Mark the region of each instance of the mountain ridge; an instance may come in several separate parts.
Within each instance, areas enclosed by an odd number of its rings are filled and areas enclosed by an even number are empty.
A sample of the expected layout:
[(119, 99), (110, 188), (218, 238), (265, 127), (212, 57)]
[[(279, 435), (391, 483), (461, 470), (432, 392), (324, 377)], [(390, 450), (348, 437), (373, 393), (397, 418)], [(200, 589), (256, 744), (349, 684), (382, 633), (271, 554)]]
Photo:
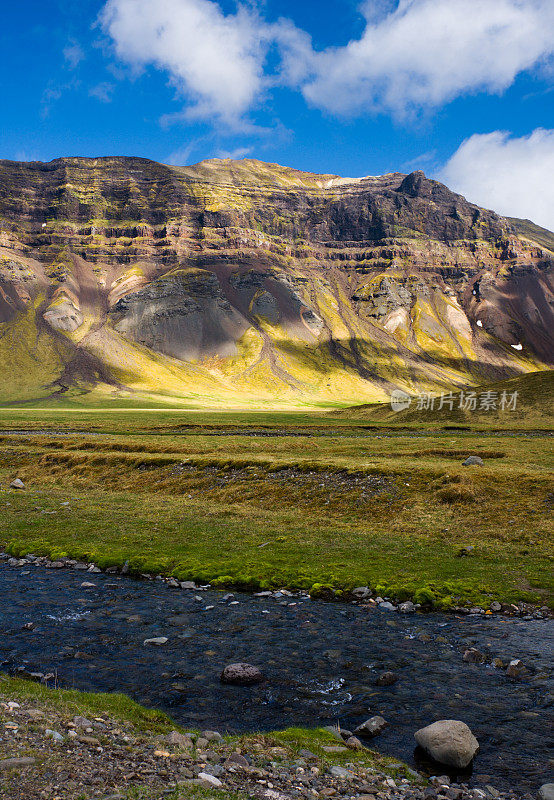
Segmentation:
[(509, 220), (471, 203), (420, 171), (354, 178), (314, 174), (253, 160), (211, 160), (181, 168), (135, 157), (69, 158), (45, 163), (0, 161), (0, 364), (9, 372), (0, 396), (5, 403), (63, 396), (131, 396), (222, 405), (229, 403), (351, 403), (386, 398), (394, 387), (435, 390), (504, 379), (550, 366), (554, 355), (554, 255), (546, 246), (549, 232), (525, 221)]

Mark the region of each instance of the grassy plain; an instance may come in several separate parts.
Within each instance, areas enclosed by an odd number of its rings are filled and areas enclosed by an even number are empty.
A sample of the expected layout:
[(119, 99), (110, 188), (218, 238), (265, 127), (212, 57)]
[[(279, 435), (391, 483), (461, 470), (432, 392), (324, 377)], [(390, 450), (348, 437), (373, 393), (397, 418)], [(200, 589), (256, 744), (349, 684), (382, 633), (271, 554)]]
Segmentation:
[[(465, 603), (524, 600), (554, 606), (552, 438), (543, 432), (451, 429), (448, 424), (431, 431), (429, 421), (395, 429), (388, 423), (362, 424), (346, 415), (335, 416), (316, 412), (233, 412), (34, 410), (0, 410), (0, 544), (17, 554), (28, 552), (91, 559), (103, 566), (129, 564), (132, 572), (160, 573), (219, 585), (250, 589), (279, 586), (308, 588), (317, 593), (324, 584), (339, 592), (367, 584), (383, 595), (429, 602), (440, 608)], [(468, 468), (460, 464), (470, 454), (482, 455), (485, 466)], [(25, 492), (6, 488), (16, 475), (25, 480)], [(473, 556), (459, 557), (461, 546), (473, 545)]]

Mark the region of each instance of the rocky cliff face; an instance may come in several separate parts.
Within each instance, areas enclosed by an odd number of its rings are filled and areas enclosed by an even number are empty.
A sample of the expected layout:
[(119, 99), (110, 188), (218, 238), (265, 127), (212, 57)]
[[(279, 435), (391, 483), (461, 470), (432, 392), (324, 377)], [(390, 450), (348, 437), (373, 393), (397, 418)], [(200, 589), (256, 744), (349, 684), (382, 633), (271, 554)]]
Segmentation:
[(306, 173), (256, 161), (212, 160), (190, 167), (172, 167), (137, 158), (64, 159), (46, 163), (0, 162), (0, 367), (6, 376), (0, 391), (3, 401), (33, 400), (58, 393), (92, 392), (124, 395), (128, 392), (207, 403), (350, 402), (383, 399), (393, 387), (433, 391), (506, 378), (552, 365), (554, 358), (554, 259), (552, 235), (528, 222), (509, 221), (472, 204), (419, 172), (353, 179)]

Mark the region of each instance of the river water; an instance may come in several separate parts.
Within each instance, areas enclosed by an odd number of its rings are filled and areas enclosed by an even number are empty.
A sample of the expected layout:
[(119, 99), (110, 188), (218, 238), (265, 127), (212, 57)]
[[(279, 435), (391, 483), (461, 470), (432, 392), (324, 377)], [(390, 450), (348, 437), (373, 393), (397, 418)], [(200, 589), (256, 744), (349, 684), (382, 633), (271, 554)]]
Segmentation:
[[(0, 670), (10, 672), (18, 668), (56, 674), (59, 686), (91, 691), (122, 691), (145, 705), (163, 709), (184, 726), (216, 729), (222, 732), (269, 731), (293, 725), (308, 726), (336, 724), (351, 729), (371, 715), (382, 714), (390, 725), (371, 745), (420, 769), (425, 767), (414, 752), (413, 731), (438, 719), (461, 719), (470, 726), (482, 746), (469, 779), (482, 784), (484, 775), (497, 787), (533, 791), (552, 778), (554, 763), (554, 621), (432, 614), (409, 615), (289, 597), (265, 598), (236, 593), (234, 599), (222, 601), (223, 592), (173, 590), (161, 582), (71, 571), (0, 565)], [(267, 680), (251, 688), (220, 685), (221, 668), (232, 661), (246, 661), (262, 668)], [(505, 661), (519, 657), (530, 670), (525, 680), (513, 680), (494, 666), (466, 664), (461, 657), (469, 646)], [(400, 679), (390, 687), (374, 685), (381, 671), (392, 670)], [(144, 639), (166, 635), (170, 641), (162, 647), (144, 646)], [(93, 588), (81, 588), (83, 580), (95, 583)], [(31, 621), (35, 630), (22, 630)]]

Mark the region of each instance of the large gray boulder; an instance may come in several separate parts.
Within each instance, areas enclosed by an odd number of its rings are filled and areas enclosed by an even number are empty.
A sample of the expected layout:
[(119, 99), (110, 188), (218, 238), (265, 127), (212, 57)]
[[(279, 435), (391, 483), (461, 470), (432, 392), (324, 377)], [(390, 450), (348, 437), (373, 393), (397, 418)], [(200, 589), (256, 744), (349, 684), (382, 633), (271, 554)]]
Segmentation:
[(441, 720), (419, 730), (415, 734), (416, 741), (436, 762), (458, 768), (466, 768), (479, 750), (479, 743), (469, 728), (464, 722), (457, 720)]
[(539, 797), (543, 800), (554, 800), (554, 783), (548, 783), (542, 785), (539, 790)]
[(226, 666), (222, 672), (220, 678), (221, 682), (225, 684), (231, 684), (244, 686), (259, 683), (263, 680), (263, 676), (260, 670), (255, 666), (245, 663), (234, 663)]

